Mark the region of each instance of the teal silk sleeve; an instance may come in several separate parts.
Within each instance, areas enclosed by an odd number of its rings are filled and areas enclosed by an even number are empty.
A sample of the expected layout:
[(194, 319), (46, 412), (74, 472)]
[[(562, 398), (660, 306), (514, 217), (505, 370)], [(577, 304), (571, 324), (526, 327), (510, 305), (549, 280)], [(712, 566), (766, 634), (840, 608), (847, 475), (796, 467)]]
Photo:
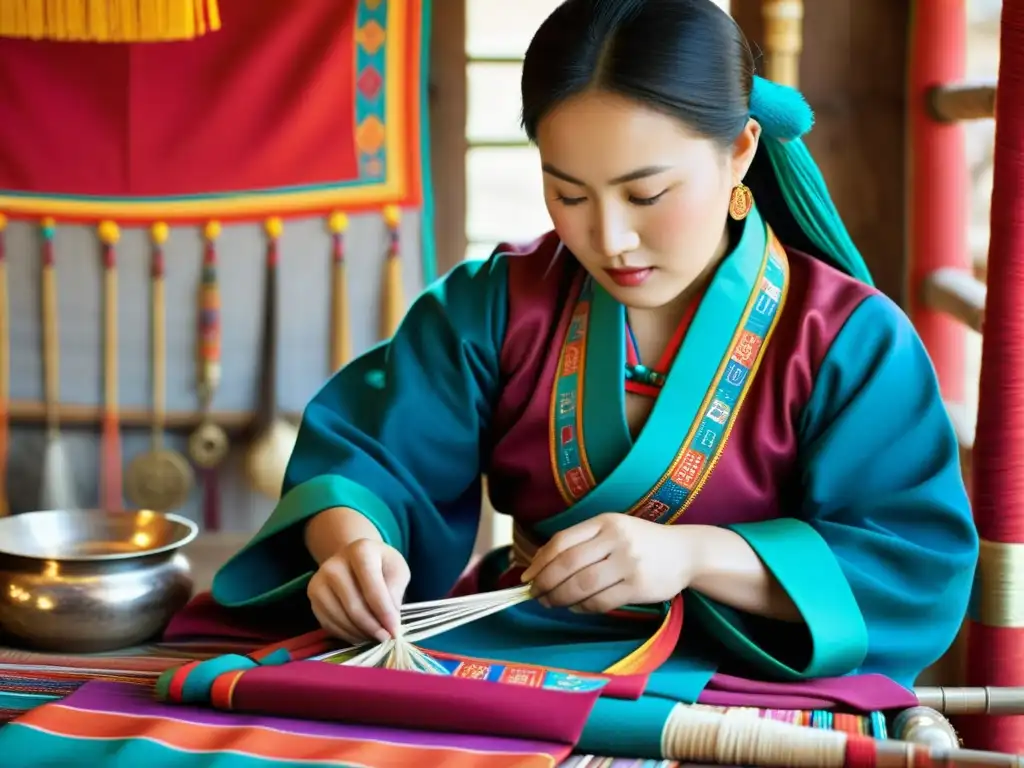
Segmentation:
[(802, 641), (793, 642), (795, 626), (744, 617), (701, 598), (700, 603), (713, 631), (742, 661), (764, 674), (783, 679), (879, 672), (910, 688), (921, 672), (948, 651), (962, 624), (970, 598), (980, 542), (961, 474), (958, 446), (928, 355), (907, 317), (887, 298), (875, 295), (858, 306), (834, 341), (819, 370), (800, 425), (801, 499), (798, 517), (731, 527), (751, 545), (789, 594), (803, 616)]
[(443, 596), (456, 581), (472, 553), (481, 510), (482, 434), (487, 430), (499, 389), (499, 357), (507, 319), (507, 261), (500, 255), (488, 260), (463, 263), (415, 300), (394, 337), (351, 362), (333, 376), (306, 407), (283, 484), (281, 500), (255, 537), (216, 574), (211, 592), (217, 602), (231, 607), (271, 603), (304, 589), (316, 566), (304, 545), (305, 522), (321, 511), (338, 506), (354, 508), (374, 523), (385, 541), (405, 554), (412, 572), (409, 600)]

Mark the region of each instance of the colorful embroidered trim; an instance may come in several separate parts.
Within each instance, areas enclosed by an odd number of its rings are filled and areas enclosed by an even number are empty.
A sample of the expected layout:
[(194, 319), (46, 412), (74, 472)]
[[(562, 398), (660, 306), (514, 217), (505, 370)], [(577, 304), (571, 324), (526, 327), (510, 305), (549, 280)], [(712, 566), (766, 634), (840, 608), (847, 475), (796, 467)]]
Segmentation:
[(750, 387), (781, 313), (788, 285), (788, 260), (781, 245), (769, 229), (767, 234), (768, 242), (757, 282), (758, 288), (751, 296), (733, 340), (701, 408), (702, 417), (695, 421), (674, 460), (653, 490), (635, 504), (627, 513), (647, 520), (670, 524), (682, 515), (705, 483), (723, 451), (739, 410)]
[[(667, 524), (676, 520), (685, 510), (704, 484), (718, 460), (780, 316), (788, 285), (788, 261), (784, 250), (769, 228), (767, 235), (768, 240), (756, 284), (732, 340), (699, 412), (672, 463), (654, 487), (626, 512), (644, 519)], [(560, 357), (552, 401), (550, 446), (558, 487), (567, 503), (574, 504), (596, 486), (596, 481), (586, 459), (585, 440), (582, 429), (582, 407), (587, 338), (593, 291), (589, 278), (584, 283), (573, 314)]]
[(562, 496), (569, 504), (577, 501), (595, 487), (595, 480), (587, 459), (582, 437), (583, 425), (582, 401), (583, 397), (587, 334), (593, 297), (593, 282), (588, 277), (583, 284), (572, 315), (560, 355), (552, 398), (550, 420), (555, 434), (550, 441), (551, 458), (555, 476)]

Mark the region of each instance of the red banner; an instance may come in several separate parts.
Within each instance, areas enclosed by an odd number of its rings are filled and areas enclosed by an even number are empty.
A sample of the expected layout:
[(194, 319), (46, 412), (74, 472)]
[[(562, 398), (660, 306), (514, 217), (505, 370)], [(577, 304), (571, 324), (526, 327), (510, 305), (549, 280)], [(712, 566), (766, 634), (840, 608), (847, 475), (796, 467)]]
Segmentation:
[(245, 218), (379, 207), (386, 204), (417, 205), (421, 200), (421, 71), (423, 12), (420, 0), (304, 0), (297, 2), (221, 1), (222, 29), (191, 42), (102, 44), (0, 39), (0, 210), (18, 216), (55, 216), (59, 219), (163, 219)]

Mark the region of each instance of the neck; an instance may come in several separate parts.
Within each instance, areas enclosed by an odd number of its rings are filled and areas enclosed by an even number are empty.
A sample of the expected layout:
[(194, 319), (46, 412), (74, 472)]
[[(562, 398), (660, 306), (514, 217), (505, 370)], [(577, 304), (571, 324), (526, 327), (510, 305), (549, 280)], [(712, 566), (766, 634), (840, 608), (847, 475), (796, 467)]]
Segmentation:
[(723, 234), (713, 256), (703, 270), (689, 286), (673, 300), (662, 306), (650, 308), (639, 308), (627, 307), (627, 317), (643, 357), (651, 360), (659, 358), (672, 335), (691, 305), (707, 286), (721, 262), (730, 250), (731, 235), (728, 226), (723, 229)]

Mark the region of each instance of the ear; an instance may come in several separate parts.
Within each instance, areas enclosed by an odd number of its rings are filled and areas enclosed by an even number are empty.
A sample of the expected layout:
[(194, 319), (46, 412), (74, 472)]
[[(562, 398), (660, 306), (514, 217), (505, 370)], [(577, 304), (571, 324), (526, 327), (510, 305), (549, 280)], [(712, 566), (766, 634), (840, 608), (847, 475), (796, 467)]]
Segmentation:
[(746, 175), (753, 161), (761, 135), (761, 125), (755, 120), (750, 118), (740, 134), (733, 143), (730, 158), (730, 163), (734, 183), (739, 183)]

